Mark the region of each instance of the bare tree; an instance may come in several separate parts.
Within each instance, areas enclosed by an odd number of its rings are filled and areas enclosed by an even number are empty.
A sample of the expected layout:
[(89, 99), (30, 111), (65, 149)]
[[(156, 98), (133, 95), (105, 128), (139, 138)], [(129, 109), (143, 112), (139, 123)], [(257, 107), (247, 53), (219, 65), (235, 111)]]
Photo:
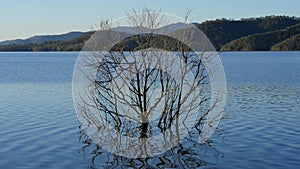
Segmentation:
[[(130, 30), (125, 31), (121, 31), (113, 27), (106, 21), (101, 23), (99, 32), (101, 38), (105, 38), (105, 42), (98, 40), (99, 36), (92, 37), (85, 50), (88, 51), (89, 55), (82, 64), (87, 67), (97, 70), (95, 74), (84, 73), (89, 81), (90, 86), (88, 97), (82, 97), (82, 102), (76, 106), (80, 112), (81, 118), (85, 119), (85, 130), (93, 130), (93, 134), (99, 142), (115, 146), (114, 150), (120, 148), (125, 142), (127, 149), (135, 150), (132, 152), (141, 153), (133, 156), (147, 157), (159, 152), (159, 147), (163, 147), (169, 149), (178, 144), (180, 140), (189, 132), (191, 123), (197, 128), (199, 133), (201, 133), (201, 127), (207, 116), (213, 107), (215, 103), (210, 104), (210, 82), (209, 75), (214, 71), (208, 72), (205, 68), (203, 58), (204, 54), (200, 52), (196, 53), (189, 44), (183, 43), (191, 41), (195, 36), (194, 30), (184, 26), (174, 31), (170, 32), (168, 27), (162, 27), (162, 25), (167, 25), (163, 17), (157, 13), (153, 13), (150, 9), (145, 9), (140, 15), (136, 10), (127, 18), (131, 25)], [(155, 145), (146, 139), (160, 134), (164, 139), (164, 145)], [(169, 36), (161, 36), (162, 31), (166, 31)], [(148, 146), (158, 147), (154, 150), (149, 151)], [(207, 43), (197, 50), (207, 48)], [(90, 129), (91, 124), (95, 125), (96, 129)], [(138, 137), (137, 141), (130, 140)], [(125, 135), (127, 140), (122, 140)], [(122, 41), (117, 41), (121, 37)], [(185, 130), (186, 134), (181, 134)]]

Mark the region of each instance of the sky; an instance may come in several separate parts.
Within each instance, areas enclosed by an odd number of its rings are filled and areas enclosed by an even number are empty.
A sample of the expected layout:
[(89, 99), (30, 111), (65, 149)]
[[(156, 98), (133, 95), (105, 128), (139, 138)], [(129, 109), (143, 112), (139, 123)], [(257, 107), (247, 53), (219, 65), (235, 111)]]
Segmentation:
[(126, 15), (134, 9), (139, 10), (146, 8), (157, 10), (161, 9), (165, 13), (178, 16), (182, 18), (188, 9), (192, 10), (189, 19), (192, 22), (202, 22), (206, 20), (210, 20), (220, 18), (237, 19), (251, 17), (257, 17), (271, 15), (284, 15), (300, 17), (300, 0), (0, 0), (0, 41), (6, 40), (27, 38), (34, 35), (57, 34), (66, 33), (72, 31), (89, 31), (103, 19), (114, 20)]

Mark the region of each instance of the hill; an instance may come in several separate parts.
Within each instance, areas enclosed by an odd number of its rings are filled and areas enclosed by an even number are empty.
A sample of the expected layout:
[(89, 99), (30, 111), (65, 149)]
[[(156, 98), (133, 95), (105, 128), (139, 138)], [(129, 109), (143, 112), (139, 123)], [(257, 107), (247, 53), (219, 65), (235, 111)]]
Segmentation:
[[(266, 16), (268, 17), (250, 18), (238, 20), (220, 19), (210, 21), (206, 21), (202, 23), (192, 23), (205, 33), (217, 50), (230, 51), (238, 51), (245, 50), (252, 51), (261, 50), (265, 51), (270, 49), (274, 50), (278, 48), (279, 50), (284, 49), (280, 43), (288, 44), (297, 43), (299, 38), (298, 35), (295, 40), (290, 36), (293, 36), (300, 33), (299, 26), (300, 28), (300, 19), (295, 17), (281, 16)], [(37, 36), (33, 37), (35, 41), (27, 39), (26, 43), (0, 45), (0, 51), (80, 51), (84, 45), (85, 41), (95, 32), (90, 32), (82, 33), (81, 35), (77, 34), (72, 38), (68, 36), (71, 39), (58, 39), (58, 37), (62, 37), (62, 35), (50, 36), (45, 36), (41, 37)], [(153, 36), (151, 40), (151, 46), (159, 47), (164, 45), (162, 43), (168, 44), (167, 49), (176, 49), (176, 46), (171, 46), (173, 39), (162, 36)], [(126, 47), (123, 49), (134, 50), (132, 49), (146, 48), (148, 44), (141, 44), (134, 41), (135, 37), (127, 39), (120, 45)], [(169, 33), (175, 30), (182, 24), (176, 23), (161, 29), (166, 29)], [(130, 31), (135, 28), (129, 27), (119, 27), (114, 30), (118, 31), (126, 29)], [(299, 50), (299, 47), (288, 47), (288, 49)], [(38, 39), (44, 39), (39, 41)]]
[(285, 16), (269, 16), (265, 17), (255, 18), (250, 18), (246, 19), (236, 20), (218, 19), (214, 21), (207, 21), (197, 25), (200, 30), (202, 30), (211, 41), (214, 46), (215, 46), (216, 50), (220, 50), (222, 46), (229, 42), (239, 38), (253, 34), (262, 33), (278, 30), (300, 23), (300, 21), (298, 18)]
[(279, 30), (263, 33), (246, 36), (232, 41), (228, 43), (221, 48), (222, 51), (267, 51), (271, 49), (271, 47), (277, 43), (281, 42), (290, 37), (296, 34), (300, 34), (300, 24), (295, 24), (297, 25), (292, 26)]
[(271, 47), (271, 50), (274, 51), (293, 51), (297, 50), (300, 51), (300, 34), (296, 34), (298, 35), (295, 35), (279, 43), (278, 43)]
[(83, 35), (85, 33), (81, 32), (69, 32), (69, 33), (57, 35), (40, 35), (31, 37), (26, 39), (22, 39), (10, 40), (0, 42), (0, 45), (8, 45), (15, 44), (19, 45), (22, 44), (39, 43), (49, 41), (55, 41), (70, 40), (70, 39), (78, 37)]
[(19, 45), (18, 44), (4, 45), (0, 46), (0, 51), (80, 51), (84, 44), (90, 37), (94, 32), (90, 31), (92, 32), (83, 33), (83, 35), (73, 38), (69, 40), (63, 41), (47, 41), (39, 43), (34, 43)]

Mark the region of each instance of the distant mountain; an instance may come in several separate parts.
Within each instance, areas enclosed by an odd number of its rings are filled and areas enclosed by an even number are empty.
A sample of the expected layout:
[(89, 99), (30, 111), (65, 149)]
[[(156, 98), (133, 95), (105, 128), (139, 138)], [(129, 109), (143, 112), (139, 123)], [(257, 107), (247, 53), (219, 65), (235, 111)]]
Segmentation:
[(159, 28), (158, 27), (158, 31), (160, 31), (164, 33), (170, 33), (180, 29), (189, 28), (193, 27), (192, 26), (191, 24), (187, 24), (180, 22), (176, 22), (178, 23), (174, 23), (164, 26), (163, 26)]
[[(169, 33), (179, 29), (186, 28), (186, 24), (179, 22), (175, 23), (172, 23), (168, 25), (160, 27), (157, 30), (157, 32)], [(147, 28), (143, 27), (134, 27), (122, 26), (118, 26), (120, 27), (113, 28), (112, 31), (127, 32), (125, 33), (136, 34), (138, 32), (143, 31), (145, 32), (149, 31)], [(191, 27), (191, 25), (187, 25), (190, 27)]]
[(10, 40), (0, 42), (0, 45), (7, 45), (16, 44), (21, 45), (33, 43), (39, 43), (49, 41), (55, 41), (70, 40), (70, 39), (78, 37), (83, 35), (85, 33), (81, 32), (69, 32), (69, 33), (57, 35), (40, 35), (31, 37), (26, 39), (22, 39)]
[(68, 40), (54, 41), (48, 41), (37, 43), (33, 43), (17, 45), (18, 44), (4, 45), (0, 45), (0, 51), (80, 51), (84, 44), (91, 36), (91, 35), (95, 33), (96, 32), (91, 31), (91, 32), (82, 33), (84, 34)]
[(143, 30), (144, 31), (147, 29), (144, 27), (134, 27), (124, 26), (120, 26), (118, 27), (112, 28), (112, 31), (123, 32), (131, 34), (135, 34), (135, 33)]
[[(192, 23), (205, 33), (217, 50), (230, 51), (237, 51), (246, 50), (250, 51), (267, 50), (299, 50), (300, 26), (300, 18), (284, 16), (265, 16), (267, 17), (251, 18), (237, 20), (219, 19), (211, 21), (206, 21), (202, 23)], [(0, 51), (80, 51), (86, 42), (94, 32), (85, 32), (87, 33), (77, 32), (72, 32), (68, 34), (61, 35), (35, 36), (25, 40), (19, 41), (19, 40), (0, 43)], [(153, 46), (158, 48), (163, 46), (170, 50), (178, 49), (178, 45), (174, 45), (174, 39), (163, 36), (155, 36), (151, 35), (150, 43), (146, 43), (146, 38), (150, 34), (145, 34), (138, 36), (133, 36), (126, 39), (116, 46), (126, 50), (136, 50)], [(172, 33), (185, 26), (183, 23), (175, 23), (159, 28), (163, 32)], [(116, 33), (125, 32), (133, 34), (136, 29), (146, 29), (141, 27), (125, 27), (112, 28)], [(141, 40), (137, 43), (137, 39)]]

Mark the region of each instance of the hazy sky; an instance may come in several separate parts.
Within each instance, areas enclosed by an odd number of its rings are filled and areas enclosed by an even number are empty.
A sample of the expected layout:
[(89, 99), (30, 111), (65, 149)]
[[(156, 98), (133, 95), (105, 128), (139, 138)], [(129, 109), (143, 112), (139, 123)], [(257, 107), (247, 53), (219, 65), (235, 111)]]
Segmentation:
[(26, 38), (33, 35), (48, 34), (54, 34), (65, 33), (71, 31), (87, 31), (92, 29), (90, 28), (101, 20), (106, 19), (113, 20), (123, 16), (135, 9), (141, 9), (146, 8), (158, 9), (162, 8), (163, 12), (183, 17), (187, 9), (193, 9), (190, 17), (190, 21), (195, 21), (199, 22), (212, 19), (221, 18), (232, 18), (236, 19), (250, 17), (273, 15), (279, 15), (300, 16), (300, 0), (146, 0), (104, 0), (106, 1), (98, 0), (0, 0), (0, 41), (19, 38)]

